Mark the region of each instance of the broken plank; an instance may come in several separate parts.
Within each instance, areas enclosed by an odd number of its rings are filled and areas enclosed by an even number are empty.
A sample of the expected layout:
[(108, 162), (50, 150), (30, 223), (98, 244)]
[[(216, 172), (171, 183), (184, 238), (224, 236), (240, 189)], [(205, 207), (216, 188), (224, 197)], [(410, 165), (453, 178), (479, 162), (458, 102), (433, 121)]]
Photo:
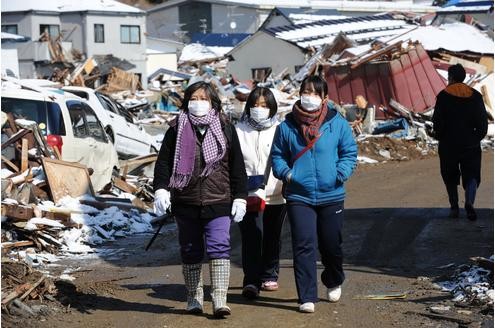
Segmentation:
[(16, 124), (15, 123), (15, 119), (12, 113), (7, 113), (7, 117), (9, 124), (10, 129), (11, 129), (14, 134), (17, 133), (18, 129)]
[(28, 166), (28, 141), (26, 138), (22, 138), (21, 158), (21, 171), (23, 172), (27, 170)]
[(20, 247), (30, 246), (34, 244), (32, 241), (18, 241), (16, 242), (5, 242), (1, 243), (1, 248), (4, 249)]
[(129, 193), (133, 194), (133, 193), (137, 192), (137, 188), (136, 187), (131, 185), (120, 178), (116, 177), (112, 178), (114, 185), (114, 186), (123, 191)]
[(2, 154), (1, 156), (1, 160), (10, 167), (16, 172), (19, 172), (20, 171), (18, 167), (13, 163), (5, 157)]
[(24, 137), (28, 134), (32, 132), (31, 131), (27, 129), (22, 129), (20, 130), (9, 138), (8, 140), (3, 143), (2, 142), (1, 148), (3, 148), (7, 147), (12, 144), (16, 143), (16, 142)]
[(2, 215), (12, 219), (17, 220), (26, 221), (34, 217), (34, 210), (29, 206), (20, 205), (16, 204), (6, 204), (2, 203), (1, 206), (1, 211)]
[(152, 154), (137, 158), (133, 159), (127, 160), (122, 163), (123, 166), (127, 165), (128, 166), (139, 166), (139, 165), (151, 163), (156, 161), (158, 156), (155, 154)]
[(16, 287), (15, 290), (10, 293), (4, 298), (2, 299), (1, 304), (4, 305), (8, 304), (9, 303), (20, 296), (21, 295), (32, 286), (30, 285), (32, 284), (26, 283), (22, 285)]
[(45, 280), (46, 276), (43, 275), (40, 279), (36, 282), (21, 296), (19, 298), (20, 301), (24, 300), (27, 296)]
[(58, 247), (62, 247), (62, 243), (57, 240), (51, 236), (47, 234), (40, 231), (36, 231), (38, 232), (35, 232), (38, 237), (49, 243)]

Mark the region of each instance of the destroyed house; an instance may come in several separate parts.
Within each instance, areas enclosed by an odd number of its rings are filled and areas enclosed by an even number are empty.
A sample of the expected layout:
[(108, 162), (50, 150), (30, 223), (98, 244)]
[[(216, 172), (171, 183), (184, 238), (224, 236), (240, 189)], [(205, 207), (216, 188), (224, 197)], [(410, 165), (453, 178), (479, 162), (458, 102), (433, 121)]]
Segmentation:
[[(8, 31), (31, 38), (32, 42), (25, 44), (19, 50), (20, 78), (29, 78), (36, 77), (36, 63), (58, 61), (73, 62), (78, 59), (76, 53), (88, 58), (92, 56), (112, 54), (116, 55), (136, 66), (133, 72), (146, 77), (146, 40), (145, 36), (146, 13), (140, 9), (112, 0), (86, 0), (82, 1), (62, 0), (39, 1), (31, 0), (16, 1), (2, 0), (2, 31)], [(57, 47), (61, 49), (54, 59), (54, 54)]]
[[(376, 118), (380, 119), (393, 117), (394, 110), (390, 105), (390, 101), (394, 100), (411, 111), (418, 113), (422, 113), (434, 106), (437, 94), (446, 86), (446, 81), (439, 75), (427, 53), (421, 45), (416, 46), (404, 52), (398, 57), (390, 60), (368, 61), (359, 59), (353, 64), (349, 63), (345, 65), (328, 65), (324, 67), (325, 77), (328, 85), (330, 97), (339, 104), (352, 104), (357, 95), (363, 95), (368, 101), (368, 105), (376, 107)], [(382, 106), (386, 111), (379, 110)], [(396, 46), (401, 47), (399, 42)], [(388, 47), (387, 51), (392, 50)]]

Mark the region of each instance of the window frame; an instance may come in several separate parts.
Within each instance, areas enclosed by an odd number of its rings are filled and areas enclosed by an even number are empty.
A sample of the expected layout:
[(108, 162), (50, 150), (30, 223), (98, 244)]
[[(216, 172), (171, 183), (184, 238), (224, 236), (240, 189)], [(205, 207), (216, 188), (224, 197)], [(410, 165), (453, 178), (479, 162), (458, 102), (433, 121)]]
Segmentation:
[[(60, 31), (60, 25), (58, 24), (39, 24), (40, 31), (40, 35), (42, 35), (47, 27), (48, 29), (48, 35), (50, 38), (54, 38), (59, 36), (61, 32)], [(53, 35), (50, 33), (51, 27), (57, 27), (58, 33), (57, 35)], [(44, 27), (46, 28), (43, 28)]]
[[(18, 24), (2, 24), (1, 27), (1, 31), (5, 33), (9, 33), (18, 35)], [(4, 31), (4, 27), (6, 29), (11, 28), (14, 27), (15, 29), (15, 33), (5, 30)]]
[[(94, 24), (94, 43), (105, 43), (105, 33), (104, 24)], [(97, 33), (97, 27), (101, 27), (102, 40), (100, 42), (97, 38), (98, 34)]]
[[(123, 44), (141, 44), (141, 40), (140, 25), (120, 25), (120, 42)], [(133, 42), (132, 40), (131, 33), (131, 29), (133, 28), (137, 28), (138, 30), (138, 38), (137, 42)], [(123, 33), (123, 29), (128, 29), (129, 41), (124, 41), (122, 31)]]

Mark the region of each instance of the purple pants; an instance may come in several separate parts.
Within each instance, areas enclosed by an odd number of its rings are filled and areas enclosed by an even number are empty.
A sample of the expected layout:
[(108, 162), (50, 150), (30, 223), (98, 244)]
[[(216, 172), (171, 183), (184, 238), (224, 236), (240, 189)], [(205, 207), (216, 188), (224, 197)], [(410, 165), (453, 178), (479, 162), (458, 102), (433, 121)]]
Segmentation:
[(206, 244), (206, 252), (210, 260), (215, 259), (230, 259), (230, 216), (223, 216), (218, 218), (208, 219), (192, 218), (176, 217), (176, 221), (178, 228), (179, 240), (181, 257), (184, 264), (195, 264), (202, 263)]

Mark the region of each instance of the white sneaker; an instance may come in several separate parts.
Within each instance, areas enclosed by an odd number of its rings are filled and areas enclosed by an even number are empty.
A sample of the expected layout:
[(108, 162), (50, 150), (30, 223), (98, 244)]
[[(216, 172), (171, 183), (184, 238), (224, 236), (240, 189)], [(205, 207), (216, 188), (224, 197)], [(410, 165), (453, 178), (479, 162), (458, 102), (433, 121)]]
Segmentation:
[(338, 302), (341, 296), (341, 291), (342, 293), (341, 286), (337, 286), (337, 287), (327, 289), (327, 294), (329, 302)]
[(305, 313), (314, 313), (315, 309), (315, 307), (314, 303), (310, 302), (308, 302), (301, 304), (299, 307), (299, 311)]

